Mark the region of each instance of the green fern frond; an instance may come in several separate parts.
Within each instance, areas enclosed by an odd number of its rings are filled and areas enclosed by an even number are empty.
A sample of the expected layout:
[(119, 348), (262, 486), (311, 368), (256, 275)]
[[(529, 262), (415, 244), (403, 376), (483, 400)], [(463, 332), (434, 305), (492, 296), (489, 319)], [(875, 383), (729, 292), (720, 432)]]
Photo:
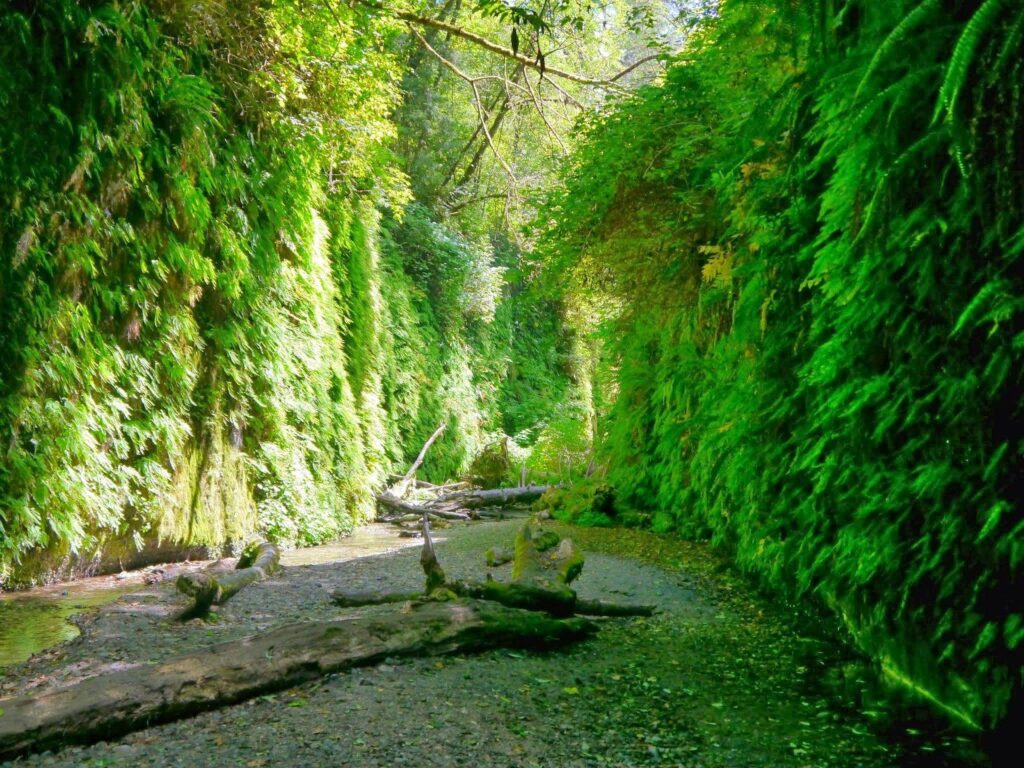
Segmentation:
[(1015, 23), (1009, 32), (997, 58), (992, 68), (992, 72), (999, 72), (1012, 59), (1015, 52), (1020, 43), (1022, 32), (1024, 32), (1024, 13), (1020, 13)]
[(974, 328), (976, 319), (991, 305), (993, 299), (1006, 292), (1006, 284), (998, 280), (986, 283), (965, 308), (961, 313), (952, 331), (951, 336), (959, 335), (969, 324)]
[(946, 134), (943, 130), (932, 130), (900, 154), (883, 175), (877, 184), (865, 212), (863, 223), (850, 248), (855, 248), (865, 238), (874, 222), (877, 211), (877, 207), (883, 191), (887, 188), (891, 180), (913, 157), (933, 143), (941, 136)]
[(911, 30), (923, 23), (932, 14), (940, 8), (940, 0), (925, 0), (903, 18), (883, 41), (876, 51), (867, 67), (855, 92), (854, 102), (857, 102), (865, 86), (894, 48), (906, 39)]
[(951, 121), (955, 116), (955, 108), (969, 71), (981, 45), (982, 38), (998, 17), (1003, 5), (1004, 0), (986, 0), (982, 6), (976, 11), (967, 23), (956, 45), (948, 66), (946, 76), (941, 87), (939, 98), (933, 121), (938, 120), (944, 110)]

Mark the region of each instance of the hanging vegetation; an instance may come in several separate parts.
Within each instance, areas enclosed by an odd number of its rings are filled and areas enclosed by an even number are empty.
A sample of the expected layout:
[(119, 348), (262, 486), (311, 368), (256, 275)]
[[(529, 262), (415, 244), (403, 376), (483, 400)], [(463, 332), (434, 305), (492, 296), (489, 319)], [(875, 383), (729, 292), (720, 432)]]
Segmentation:
[(991, 726), (1020, 702), (1023, 629), (1020, 596), (1024, 541), (1020, 472), (1020, 429), (1024, 191), (1019, 174), (1024, 126), (1021, 109), (1022, 17), (1007, 2), (787, 3), (727, 1), (661, 85), (642, 90), (592, 121), (545, 216), (547, 270), (570, 292), (586, 296), (600, 319), (607, 370), (600, 383), (611, 400), (600, 442), (618, 512), (661, 529), (711, 538), (774, 588), (828, 606), (883, 668), (971, 727)]

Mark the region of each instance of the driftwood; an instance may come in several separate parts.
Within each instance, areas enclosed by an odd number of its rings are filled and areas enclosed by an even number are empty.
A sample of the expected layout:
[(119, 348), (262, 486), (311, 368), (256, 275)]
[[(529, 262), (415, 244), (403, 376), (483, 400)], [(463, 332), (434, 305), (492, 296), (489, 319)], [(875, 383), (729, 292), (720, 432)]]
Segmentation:
[[(465, 521), (479, 519), (483, 516), (495, 516), (493, 513), (481, 513), (482, 509), (533, 501), (545, 493), (551, 486), (533, 486), (525, 485), (526, 472), (521, 475), (521, 484), (519, 488), (473, 489), (464, 481), (437, 485), (415, 479), (415, 473), (423, 461), (430, 447), (446, 428), (446, 424), (442, 423), (426, 442), (409, 470), (403, 476), (389, 475), (396, 482), (377, 496), (378, 508), (378, 520), (382, 522), (402, 522), (410, 515), (421, 516), (428, 513), (433, 519)], [(405, 498), (410, 486), (434, 496), (428, 500), (417, 502), (410, 501)], [(496, 516), (502, 518), (508, 516), (503, 512), (498, 512)]]
[(447, 424), (443, 421), (438, 428), (425, 443), (414, 462), (401, 480), (389, 489), (388, 493), (393, 496), (399, 499), (403, 498), (418, 469), (424, 460), (429, 449), (438, 437), (443, 433), (446, 428)]
[(552, 647), (583, 638), (595, 630), (595, 624), (583, 618), (555, 619), (540, 613), (507, 608), (490, 601), (458, 600), (422, 603), (384, 615), (291, 625), (150, 666), (146, 665), (88, 679), (71, 686), (0, 701), (0, 759), (10, 759), (27, 753), (110, 739), (163, 722), (177, 720), (357, 666), (375, 663), (386, 656), (431, 655), (479, 650), (502, 646)]
[(203, 571), (181, 574), (176, 581), (177, 589), (192, 598), (193, 603), (180, 618), (186, 619), (204, 615), (210, 610), (211, 606), (223, 604), (244, 587), (248, 585), (265, 579), (279, 569), (280, 551), (276, 545), (266, 542), (260, 545), (251, 558), (242, 557), (235, 570), (225, 570), (217, 568), (217, 564)]
[(394, 522), (402, 519), (409, 515), (420, 517), (425, 511), (433, 517), (450, 520), (468, 520), (471, 516), (466, 512), (461, 512), (445, 508), (435, 508), (431, 506), (415, 504), (396, 497), (388, 491), (377, 496), (378, 504), (395, 512), (395, 516), (389, 517), (377, 517), (383, 522)]
[[(517, 516), (502, 509), (495, 512), (492, 508), (512, 504), (528, 502), (540, 497), (551, 486), (529, 486), (520, 488), (458, 490), (441, 495), (422, 503), (416, 503), (400, 498), (390, 490), (377, 495), (378, 505), (389, 512), (378, 515), (378, 520), (385, 522), (398, 522), (422, 516), (426, 512), (434, 519), (461, 521), (491, 517), (504, 518)], [(437, 486), (436, 490), (441, 491), (451, 486)], [(519, 516), (528, 516), (527, 512)]]
[(454, 502), (465, 508), (475, 508), (491, 506), (497, 506), (514, 503), (523, 503), (536, 500), (552, 487), (544, 484), (544, 486), (528, 486), (516, 488), (504, 488), (480, 490), (471, 490), (459, 491), (438, 497), (433, 503), (441, 504)]
[[(332, 601), (341, 606), (380, 604), (406, 601), (443, 595), (492, 601), (510, 607), (546, 613), (556, 617), (565, 617), (577, 614), (620, 617), (653, 615), (655, 608), (649, 605), (622, 604), (605, 601), (580, 599), (569, 585), (582, 572), (584, 557), (570, 539), (562, 539), (553, 532), (540, 530), (528, 522), (517, 534), (513, 558), (513, 582), (497, 582), (489, 577), (483, 582), (448, 580), (438, 561), (430, 533), (429, 520), (425, 515), (421, 525), (424, 541), (420, 562), (426, 577), (424, 593), (350, 593), (341, 589), (332, 593)], [(498, 553), (492, 550), (487, 553), (489, 565)]]
[(427, 514), (437, 519), (462, 521), (471, 519), (471, 514), (467, 511), (456, 508), (451, 505), (416, 504), (403, 499), (410, 485), (416, 488), (432, 491), (436, 494), (463, 487), (464, 483), (437, 485), (414, 479), (415, 473), (423, 461), (430, 447), (446, 428), (446, 423), (442, 423), (426, 442), (414, 462), (404, 476), (388, 489), (377, 495), (378, 507), (388, 509), (392, 514), (378, 514), (378, 520), (385, 522), (398, 522), (406, 520), (411, 515), (418, 517)]

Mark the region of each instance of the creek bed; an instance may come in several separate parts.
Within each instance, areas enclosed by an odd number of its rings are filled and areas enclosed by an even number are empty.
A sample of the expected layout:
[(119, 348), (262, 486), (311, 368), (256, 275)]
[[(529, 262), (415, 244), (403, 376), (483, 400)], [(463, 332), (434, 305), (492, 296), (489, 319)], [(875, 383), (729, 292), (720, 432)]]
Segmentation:
[[(862, 685), (855, 662), (830, 639), (813, 637), (784, 608), (760, 596), (707, 547), (636, 531), (559, 527), (587, 552), (587, 563), (577, 586), (582, 596), (657, 604), (662, 611), (652, 618), (605, 620), (597, 636), (551, 653), (509, 649), (440, 658), (390, 659), (190, 719), (152, 727), (111, 742), (31, 756), (10, 765), (67, 768), (146, 765), (189, 768), (212, 763), (260, 768), (353, 765), (364, 767), (585, 768), (600, 766), (744, 768), (979, 768), (988, 763), (969, 740), (949, 731), (879, 725), (857, 694)], [(337, 618), (341, 611), (328, 600), (333, 589), (409, 591), (423, 585), (416, 542), (401, 539), (383, 526), (327, 547), (289, 554), (284, 572), (240, 592), (208, 622), (168, 622), (185, 602), (169, 583), (146, 587), (79, 618), (83, 637), (35, 656), (0, 679), (0, 698), (191, 652), (295, 622)], [(454, 526), (437, 534), (438, 558), (452, 578), (508, 577), (509, 565), (487, 570), (482, 553), (491, 546), (511, 547), (519, 521)], [(395, 606), (375, 606), (358, 611), (395, 611)]]
[[(140, 570), (109, 576), (84, 578), (72, 582), (52, 584), (23, 591), (0, 594), (0, 675), (4, 674), (3, 670), (26, 661), (35, 654), (73, 639), (81, 633), (74, 617), (93, 609), (99, 608), (143, 587), (145, 570)], [(282, 564), (286, 566), (303, 566), (345, 561), (360, 557), (383, 554), (408, 546), (418, 546), (418, 541), (398, 538), (395, 528), (372, 523), (358, 529), (350, 536), (322, 545), (289, 550), (282, 555)]]

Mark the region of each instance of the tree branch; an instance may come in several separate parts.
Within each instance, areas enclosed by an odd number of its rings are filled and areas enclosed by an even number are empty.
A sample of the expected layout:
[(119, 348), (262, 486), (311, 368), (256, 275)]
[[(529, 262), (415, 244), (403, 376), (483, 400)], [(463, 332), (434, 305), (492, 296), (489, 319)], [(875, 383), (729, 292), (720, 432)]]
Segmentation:
[(623, 77), (644, 64), (661, 58), (664, 54), (660, 53), (656, 53), (641, 58), (618, 73), (611, 78), (610, 77), (610, 82), (615, 82), (619, 80)]
[(508, 195), (507, 191), (506, 192), (496, 193), (487, 194), (467, 199), (463, 201), (448, 206), (448, 213), (455, 214), (467, 207), (471, 205), (489, 200), (500, 199), (506, 199)]
[(549, 121), (545, 112), (528, 78), (524, 78), (526, 85), (529, 90), (533, 103), (544, 124), (549, 132), (556, 140), (564, 156), (568, 156), (569, 152), (561, 137), (553, 127)]
[(496, 43), (482, 36), (445, 21), (405, 11), (386, 9), (384, 4), (375, 0), (355, 0), (358, 4), (386, 13), (407, 23), (439, 30), (472, 43), (486, 50), (517, 62), (523, 66), (533, 69), (544, 75), (551, 75), (582, 84), (612, 90), (623, 90), (615, 81), (638, 65), (633, 65), (625, 71), (607, 79), (588, 77), (546, 65), (542, 66), (539, 62)]
[(423, 46), (456, 75), (470, 85), (473, 91), (474, 99), (482, 129), (489, 147), (494, 155), (513, 183), (517, 185), (518, 181), (512, 169), (498, 151), (494, 143), (491, 131), (487, 125), (487, 116), (485, 112), (477, 83), (478, 79), (466, 74), (456, 65), (434, 49), (421, 33), (410, 25), (410, 31), (420, 42)]

